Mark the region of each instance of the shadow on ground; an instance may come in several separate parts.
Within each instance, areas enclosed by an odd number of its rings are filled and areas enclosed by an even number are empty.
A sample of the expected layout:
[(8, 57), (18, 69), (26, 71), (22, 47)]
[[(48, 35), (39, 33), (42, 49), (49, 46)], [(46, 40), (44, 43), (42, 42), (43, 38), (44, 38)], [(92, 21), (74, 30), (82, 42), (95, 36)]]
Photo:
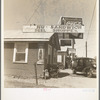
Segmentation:
[(60, 72), (58, 76), (58, 78), (60, 78), (65, 77), (71, 75), (68, 73)]

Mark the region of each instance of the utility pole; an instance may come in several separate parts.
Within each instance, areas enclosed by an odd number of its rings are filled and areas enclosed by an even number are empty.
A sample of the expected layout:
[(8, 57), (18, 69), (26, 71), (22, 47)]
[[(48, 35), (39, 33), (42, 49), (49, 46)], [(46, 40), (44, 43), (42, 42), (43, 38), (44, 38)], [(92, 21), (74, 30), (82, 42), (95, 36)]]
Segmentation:
[(40, 6), (40, 11), (42, 14), (41, 13), (42, 17), (41, 15), (42, 18), (41, 23), (44, 24), (45, 24), (45, 7), (46, 3), (44, 2), (42, 1), (44, 0), (40, 0), (41, 5)]
[(85, 47), (86, 45), (86, 58), (87, 56), (87, 40), (86, 43)]

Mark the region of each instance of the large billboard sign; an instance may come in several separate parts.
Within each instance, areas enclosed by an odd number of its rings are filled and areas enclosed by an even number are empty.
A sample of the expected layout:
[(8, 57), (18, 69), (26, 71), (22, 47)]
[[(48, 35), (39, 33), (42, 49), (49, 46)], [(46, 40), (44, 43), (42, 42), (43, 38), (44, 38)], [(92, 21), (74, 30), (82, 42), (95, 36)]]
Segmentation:
[(77, 18), (65, 17), (61, 17), (61, 25), (66, 25), (68, 27), (69, 31), (81, 33), (84, 33), (84, 31), (83, 32), (81, 31), (79, 32), (78, 30), (84, 30), (84, 24), (83, 26), (82, 18)]
[(23, 26), (23, 32), (30, 32), (34, 33), (37, 32), (35, 33), (44, 32), (42, 33), (47, 32), (61, 33), (83, 33), (84, 31), (84, 25), (83, 27), (80, 23), (80, 25), (75, 25), (77, 26), (73, 25), (69, 24), (71, 25), (68, 24), (64, 25), (33, 25)]

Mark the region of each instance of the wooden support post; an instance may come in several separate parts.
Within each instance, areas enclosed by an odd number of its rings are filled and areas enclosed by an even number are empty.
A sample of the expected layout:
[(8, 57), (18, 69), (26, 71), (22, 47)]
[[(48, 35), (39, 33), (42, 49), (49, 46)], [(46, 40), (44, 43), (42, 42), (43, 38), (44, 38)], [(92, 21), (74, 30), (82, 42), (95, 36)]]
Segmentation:
[(37, 74), (37, 63), (35, 63), (35, 75), (36, 81), (36, 85), (38, 85), (38, 81)]
[(44, 72), (45, 82), (46, 84), (46, 74), (45, 69)]
[(87, 40), (86, 42), (86, 58), (87, 56)]
[[(74, 39), (72, 39), (72, 49), (74, 49)], [(74, 58), (74, 54), (72, 54), (72, 61)]]

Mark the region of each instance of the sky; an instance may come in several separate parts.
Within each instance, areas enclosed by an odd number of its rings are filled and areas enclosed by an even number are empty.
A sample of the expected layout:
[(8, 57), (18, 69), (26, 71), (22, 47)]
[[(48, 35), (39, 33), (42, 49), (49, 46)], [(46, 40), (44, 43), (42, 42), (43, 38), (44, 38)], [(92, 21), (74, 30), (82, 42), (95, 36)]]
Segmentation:
[[(96, 8), (94, 9), (95, 4), (96, 0), (4, 0), (4, 30), (18, 30), (22, 29), (22, 26), (25, 25), (34, 24), (53, 25), (57, 24), (61, 16), (72, 17), (78, 18), (82, 18), (83, 19), (83, 23), (85, 27), (84, 38), (82, 39), (77, 39), (75, 40), (76, 42), (75, 46), (76, 50), (76, 54), (81, 57), (83, 56), (84, 58), (85, 54), (85, 42), (87, 39), (87, 51), (88, 49), (87, 56), (90, 57), (95, 57), (97, 54), (96, 49), (97, 41), (96, 36), (97, 38), (97, 33), (96, 26), (97, 28), (96, 21), (96, 12), (97, 12)], [(92, 14), (93, 14), (93, 19), (92, 18)], [(91, 22), (91, 27), (90, 26), (90, 22)], [(66, 49), (64, 46), (63, 49)], [(93, 13), (93, 9), (94, 11), (94, 15)], [(89, 27), (90, 27), (90, 29), (89, 31)], [(91, 19), (92, 19), (92, 22), (91, 21)], [(88, 33), (88, 38), (87, 36)]]

